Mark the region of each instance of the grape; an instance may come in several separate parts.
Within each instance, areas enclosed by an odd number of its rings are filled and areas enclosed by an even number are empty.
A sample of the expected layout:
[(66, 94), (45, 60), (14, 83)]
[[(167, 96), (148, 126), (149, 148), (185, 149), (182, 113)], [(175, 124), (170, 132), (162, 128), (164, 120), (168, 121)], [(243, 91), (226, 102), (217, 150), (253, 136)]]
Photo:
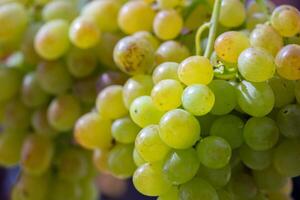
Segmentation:
[(128, 117), (123, 117), (125, 118), (121, 118), (114, 121), (111, 128), (112, 135), (116, 141), (123, 143), (132, 143), (134, 142), (136, 137), (140, 130), (140, 128)]
[(210, 20), (211, 15), (211, 11), (212, 10), (208, 9), (207, 5), (203, 4), (198, 4), (189, 14), (186, 18), (184, 22), (184, 27), (185, 27), (191, 30), (194, 30), (198, 28), (204, 23)]
[(229, 181), (231, 177), (231, 169), (230, 165), (226, 165), (225, 167), (217, 169), (213, 169), (205, 167), (204, 165), (200, 165), (197, 175), (204, 179), (216, 188), (220, 188), (225, 186)]
[(113, 147), (109, 153), (108, 158), (108, 167), (111, 173), (118, 177), (126, 178), (132, 176), (132, 175), (135, 170), (136, 166), (133, 160), (132, 153), (133, 155), (133, 145), (129, 144), (117, 144), (117, 145)]
[(49, 100), (49, 96), (45, 91), (44, 92), (40, 86), (35, 73), (33, 71), (32, 73), (25, 74), (27, 75), (23, 78), (23, 81), (21, 91), (21, 97), (22, 101), (26, 106), (31, 107), (38, 107), (44, 105)]
[(251, 169), (258, 170), (267, 169), (265, 168), (269, 167), (272, 161), (272, 152), (271, 150), (261, 151), (256, 151), (252, 149), (246, 145), (243, 145), (239, 150), (239, 154), (241, 159), (245, 165)]
[(142, 128), (147, 126), (151, 124), (157, 124), (164, 113), (164, 112), (157, 109), (154, 104), (150, 96), (142, 96), (137, 98), (132, 102), (132, 103), (130, 107), (130, 115), (133, 121)]
[[(116, 84), (117, 85), (123, 85), (127, 80), (127, 76), (123, 73), (116, 71), (107, 71), (103, 73), (102, 72), (99, 76), (96, 83), (96, 88), (97, 92), (101, 92), (102, 90), (108, 86)], [(126, 102), (123, 99), (124, 103)], [(123, 90), (124, 92), (124, 88), (123, 86)]]
[[(246, 26), (247, 30), (253, 30), (259, 23), (260, 25), (264, 23), (268, 20), (268, 16), (267, 16), (263, 13), (257, 12), (259, 13), (254, 13), (246, 19)], [(263, 33), (262, 33), (263, 35), (265, 34)], [(252, 37), (251, 35), (250, 37)], [(276, 42), (278, 42), (277, 40)]]
[(300, 78), (300, 67), (299, 63), (300, 55), (300, 45), (292, 44), (284, 47), (279, 51), (275, 59), (275, 62), (277, 66), (277, 73), (282, 77), (289, 80), (299, 80)]
[(204, 137), (209, 135), (210, 134), (210, 130), (212, 125), (214, 122), (218, 117), (218, 116), (210, 114), (209, 112), (208, 114), (198, 117), (197, 118), (199, 122), (201, 125), (201, 135), (204, 136)]
[(272, 12), (271, 19), (271, 24), (279, 33), (281, 35), (285, 37), (290, 37), (300, 32), (300, 12), (295, 7), (288, 5), (282, 5), (275, 8), (276, 9)]
[(69, 21), (73, 20), (76, 17), (77, 13), (75, 5), (73, 2), (66, 1), (60, 0), (56, 0), (58, 1), (52, 1), (46, 4), (43, 9), (42, 12), (42, 17), (44, 21), (49, 21), (57, 19), (63, 19)]
[[(200, 163), (196, 153), (195, 149), (191, 148), (188, 149), (172, 151), (166, 158), (164, 162), (163, 173), (171, 183), (177, 185), (185, 183), (191, 180), (196, 174), (198, 170), (199, 166)], [(188, 168), (187, 166), (188, 163)]]
[(31, 125), (33, 128), (35, 132), (35, 133), (43, 135), (50, 137), (54, 136), (57, 134), (55, 130), (52, 128), (48, 121), (47, 116), (47, 109), (43, 108), (41, 108), (37, 110), (32, 114), (31, 123)]
[(295, 84), (295, 93), (296, 99), (299, 105), (300, 103), (300, 81), (296, 81)]
[(59, 179), (55, 180), (54, 180), (51, 186), (51, 190), (49, 194), (51, 200), (80, 200), (80, 198), (82, 194), (82, 189), (79, 183), (77, 182), (70, 182)]
[(122, 97), (122, 86), (116, 85), (111, 85), (113, 86), (109, 86), (100, 92), (96, 100), (96, 106), (98, 111), (103, 117), (111, 119), (116, 119), (122, 117), (126, 115), (128, 111), (123, 102)]
[(180, 200), (179, 197), (179, 189), (177, 187), (173, 186), (172, 188), (165, 193), (161, 195), (156, 199), (158, 200)]
[(182, 104), (184, 108), (184, 109), (188, 111), (194, 115), (199, 116), (204, 115), (211, 111), (211, 110), (214, 105), (215, 98), (214, 93), (210, 90), (208, 86), (200, 84), (194, 84), (189, 86), (183, 91), (182, 98)]
[(223, 138), (216, 136), (209, 136), (201, 140), (197, 145), (197, 152), (201, 163), (208, 168), (217, 169), (225, 167), (229, 162), (231, 155), (231, 148), (229, 144)]
[(300, 151), (299, 140), (291, 139), (288, 139), (284, 140), (279, 144), (274, 151), (273, 160), (273, 164), (276, 170), (281, 174), (285, 176), (294, 177), (299, 176), (300, 174), (300, 164), (298, 161), (300, 153)]
[(218, 190), (217, 191), (217, 195), (218, 193), (219, 200), (232, 200), (233, 199), (233, 195), (229, 192), (225, 190), (221, 189), (220, 189)]
[(190, 56), (190, 53), (188, 48), (184, 45), (176, 41), (172, 40), (164, 42), (163, 42), (156, 51), (155, 54), (155, 60), (157, 64), (160, 64), (166, 62), (174, 62), (178, 63)]
[(271, 112), (272, 109), (274, 105), (275, 99), (274, 94), (271, 88), (268, 84), (264, 82), (258, 83), (253, 83), (245, 81), (243, 81), (239, 84), (238, 89), (238, 104), (242, 110), (243, 111), (252, 116), (257, 117), (261, 117), (266, 115)]
[(82, 146), (89, 149), (102, 148), (109, 148), (111, 145), (112, 140), (111, 131), (111, 121), (103, 118), (96, 113), (95, 112), (91, 112), (84, 115), (80, 117), (77, 121), (75, 125), (74, 131), (74, 135), (77, 142)]
[(279, 138), (279, 129), (276, 124), (271, 118), (265, 117), (260, 117), (258, 118), (254, 117), (249, 119), (245, 125), (243, 133), (245, 143), (251, 148), (254, 150), (258, 151), (262, 151), (270, 149), (274, 146), (275, 146)]
[(160, 9), (168, 9), (173, 8), (180, 5), (181, 4), (181, 0), (157, 0), (158, 5)]
[(38, 65), (36, 73), (37, 78), (42, 89), (51, 94), (55, 94), (55, 95), (64, 93), (65, 92), (71, 87), (72, 81), (71, 76), (63, 63), (58, 61), (54, 61), (50, 62), (42, 62)]
[(164, 114), (159, 123), (160, 131), (159, 133), (162, 140), (169, 146), (176, 149), (184, 149), (188, 148), (192, 146), (196, 143), (200, 136), (200, 125), (194, 116), (192, 115), (188, 112), (184, 110), (180, 109), (176, 109), (174, 110), (169, 111), (165, 114)]
[(94, 20), (100, 30), (106, 32), (112, 32), (118, 30), (118, 21), (117, 23), (118, 13), (121, 6), (119, 2), (117, 1), (106, 0), (102, 0), (100, 1), (93, 1), (88, 3), (82, 8), (81, 15), (84, 17), (90, 18)]
[[(247, 15), (250, 16), (256, 13), (260, 13), (264, 12), (262, 7), (259, 4), (259, 3), (254, 0), (250, 0), (247, 5)], [(264, 1), (266, 2), (267, 9), (270, 13), (271, 12), (274, 10), (275, 6), (275, 5), (272, 1), (268, 0)]]
[(52, 141), (48, 138), (41, 136), (43, 135), (32, 134), (28, 136), (27, 136), (23, 144), (21, 152), (21, 159), (20, 163), (23, 170), (27, 173), (35, 175), (40, 175), (44, 173), (49, 169), (54, 152), (54, 146)]
[(283, 135), (288, 138), (299, 138), (300, 136), (299, 132), (300, 120), (300, 105), (298, 104), (291, 104), (284, 107), (278, 112), (277, 117), (277, 123), (282, 134)]
[(146, 163), (146, 162), (141, 156), (136, 149), (136, 147), (133, 152), (133, 156), (134, 162), (136, 165), (138, 167)]
[(292, 103), (295, 97), (294, 91), (295, 87), (293, 81), (291, 81), (281, 78), (277, 76), (273, 76), (268, 82), (272, 89), (275, 97), (275, 107), (279, 108), (284, 106), (290, 103)]
[(234, 195), (244, 200), (253, 198), (257, 195), (258, 191), (254, 181), (252, 177), (249, 175), (245, 173), (239, 173), (235, 175), (234, 175), (230, 181), (229, 186), (230, 190), (232, 191)]
[(268, 193), (268, 196), (269, 200), (291, 200), (292, 198), (291, 199), (290, 195), (285, 194), (278, 192), (271, 192), (273, 193)]
[(160, 130), (158, 125), (149, 125), (141, 130), (137, 136), (135, 142), (135, 147), (138, 154), (139, 155), (140, 155), (142, 159), (148, 162), (152, 162), (159, 161), (163, 160), (167, 155), (169, 153), (170, 149), (161, 139), (159, 135)]
[(116, 45), (114, 49), (113, 56), (115, 62), (120, 69), (124, 72), (131, 75), (141, 74), (149, 72), (152, 70), (154, 63), (154, 50), (151, 45), (147, 40), (143, 39), (137, 39), (136, 37), (132, 36), (127, 36), (120, 40)]
[(109, 152), (108, 150), (100, 149), (95, 149), (93, 155), (93, 162), (96, 167), (100, 172), (105, 173), (109, 173), (108, 164), (108, 156)]
[(229, 31), (224, 33), (217, 37), (214, 46), (215, 51), (218, 57), (227, 62), (232, 63), (237, 63), (238, 59), (239, 56), (242, 51), (250, 47), (250, 42), (249, 40), (243, 33), (235, 31)]
[(137, 33), (133, 34), (134, 37), (138, 39), (142, 39), (146, 40), (150, 43), (151, 43), (152, 46), (155, 51), (159, 46), (160, 45), (160, 41), (153, 35), (149, 32), (145, 31), (138, 31), (140, 32), (135, 32)]
[(44, 24), (39, 30), (35, 36), (34, 45), (36, 52), (43, 58), (49, 60), (53, 60), (57, 59), (66, 53), (69, 47), (68, 30), (69, 26), (67, 22), (67, 21), (59, 19), (57, 20), (53, 20)]
[(243, 3), (238, 0), (223, 0), (222, 2), (219, 20), (220, 24), (224, 26), (225, 27), (237, 27), (241, 25), (242, 25), (246, 18), (246, 11), (244, 7)]
[(156, 67), (153, 72), (152, 77), (154, 83), (156, 84), (162, 80), (168, 79), (172, 79), (178, 81), (179, 81), (179, 79), (177, 74), (178, 66), (179, 66), (177, 63), (173, 62), (164, 62)]
[[(218, 115), (224, 115), (229, 113), (236, 107), (237, 103), (236, 89), (228, 82), (224, 80), (214, 80), (208, 85), (214, 94), (215, 98), (214, 106), (210, 112), (213, 114)], [(226, 98), (223, 97), (227, 96), (226, 97)]]
[(152, 27), (153, 20), (155, 16), (155, 12), (152, 10), (151, 6), (146, 3), (147, 2), (139, 1), (130, 1), (125, 4), (120, 10), (118, 17), (118, 24), (122, 31), (127, 34), (132, 34), (138, 31), (151, 31)]
[(181, 200), (189, 200), (202, 199), (213, 200), (217, 200), (219, 199), (216, 191), (209, 183), (202, 179), (198, 177), (194, 177), (193, 179), (186, 183), (182, 185), (179, 189), (179, 195)]
[(191, 56), (186, 59), (182, 62), (180, 64), (178, 68), (178, 76), (181, 82), (182, 82), (187, 85), (196, 84), (205, 84), (205, 85), (211, 82), (213, 78), (214, 73), (213, 72), (213, 68), (210, 62), (207, 58), (200, 56)]
[(152, 90), (151, 95), (153, 102), (158, 109), (163, 111), (167, 111), (179, 107), (181, 104), (181, 97), (183, 90), (183, 88), (180, 82), (175, 80), (170, 79), (166, 79), (159, 82), (154, 86)]
[(74, 20), (70, 26), (69, 33), (69, 37), (72, 43), (76, 46), (82, 49), (85, 49), (93, 47), (97, 44), (100, 39), (101, 35), (100, 31), (98, 28), (96, 23), (90, 19), (82, 17), (79, 17)]
[(6, 101), (10, 99), (15, 96), (18, 92), (22, 81), (22, 77), (20, 73), (17, 70), (9, 68), (0, 68), (0, 91), (1, 89), (0, 97), (0, 101)]
[(251, 32), (250, 36), (250, 40), (251, 46), (256, 47), (264, 48), (266, 50), (274, 56), (276, 56), (277, 52), (283, 47), (283, 40), (282, 38), (272, 26), (264, 24), (260, 24), (255, 27), (255, 29)]
[(76, 81), (73, 85), (72, 88), (72, 92), (75, 97), (83, 103), (83, 106), (87, 106), (84, 108), (91, 108), (88, 106), (92, 106), (94, 103), (97, 96), (96, 86), (97, 78), (99, 77), (95, 76), (90, 76)]
[(67, 95), (63, 95), (59, 96), (53, 100), (50, 104), (48, 108), (47, 115), (49, 123), (53, 128), (59, 131), (65, 132), (71, 130), (77, 119), (80, 117), (81, 111), (80, 103), (79, 102), (74, 96), (66, 94)]
[(88, 179), (86, 180), (81, 181), (81, 190), (82, 188), (81, 200), (94, 200), (98, 198), (99, 194), (98, 188), (95, 183), (91, 180)]
[(163, 40), (170, 40), (175, 38), (179, 35), (181, 30), (183, 26), (183, 20), (181, 16), (176, 10), (170, 9), (168, 10), (162, 10), (156, 14), (155, 19), (154, 17), (153, 28), (155, 33), (157, 37)]
[(162, 170), (162, 164), (160, 163), (154, 162), (156, 163), (147, 163), (139, 167), (135, 172), (133, 176), (133, 182), (136, 189), (141, 193), (148, 196), (158, 196), (165, 193), (171, 188), (171, 184), (164, 176)]

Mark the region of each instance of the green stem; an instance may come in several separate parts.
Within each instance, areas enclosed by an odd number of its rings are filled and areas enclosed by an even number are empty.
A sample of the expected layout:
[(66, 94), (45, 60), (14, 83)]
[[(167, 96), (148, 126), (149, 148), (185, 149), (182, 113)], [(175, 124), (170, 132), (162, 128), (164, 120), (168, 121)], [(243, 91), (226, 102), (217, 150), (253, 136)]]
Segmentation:
[(269, 13), (267, 5), (265, 0), (256, 0), (257, 3), (260, 7), (266, 16), (269, 16)]
[(203, 32), (210, 27), (210, 23), (208, 22), (206, 23), (205, 23), (201, 26), (198, 28), (195, 38), (195, 39), (196, 55), (200, 55), (202, 54), (201, 41), (200, 43), (201, 37)]
[(221, 7), (221, 4), (222, 0), (215, 0), (212, 16), (210, 23), (210, 29), (208, 39), (208, 41), (204, 56), (209, 59), (213, 50), (214, 43), (217, 31), (218, 24)]

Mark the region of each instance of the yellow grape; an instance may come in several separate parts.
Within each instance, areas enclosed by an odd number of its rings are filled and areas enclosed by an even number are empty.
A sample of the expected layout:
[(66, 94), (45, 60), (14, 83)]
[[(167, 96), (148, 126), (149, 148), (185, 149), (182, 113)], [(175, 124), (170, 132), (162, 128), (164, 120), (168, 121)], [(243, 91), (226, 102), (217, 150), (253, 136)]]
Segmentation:
[(153, 82), (156, 84), (162, 80), (169, 79), (171, 79), (179, 81), (179, 79), (177, 73), (179, 64), (174, 62), (164, 62), (156, 67), (153, 72), (152, 75)]
[(222, 2), (219, 20), (220, 24), (224, 26), (225, 27), (237, 27), (241, 25), (242, 25), (246, 18), (246, 12), (245, 8), (243, 4), (240, 0), (223, 0)]
[(180, 5), (182, 2), (182, 0), (156, 0), (157, 3), (160, 9), (170, 9)]
[(150, 44), (151, 42), (151, 44), (154, 50), (155, 48), (155, 50), (159, 47), (160, 43), (158, 39), (153, 35), (150, 32), (146, 31), (138, 31), (140, 32), (136, 32), (133, 36), (137, 38), (141, 38), (147, 40)]
[(249, 30), (253, 30), (256, 26), (256, 25), (265, 23), (268, 19), (268, 17), (263, 13), (254, 13), (254, 14), (248, 17), (246, 23), (246, 28)]
[(109, 151), (104, 149), (95, 149), (93, 155), (93, 160), (94, 164), (99, 171), (103, 173), (109, 173), (108, 166), (108, 157)]
[(184, 45), (176, 41), (172, 40), (162, 43), (156, 51), (155, 54), (155, 60), (157, 64), (160, 64), (164, 62), (175, 62), (179, 63), (180, 62), (189, 56), (190, 56), (190, 52), (188, 48)]

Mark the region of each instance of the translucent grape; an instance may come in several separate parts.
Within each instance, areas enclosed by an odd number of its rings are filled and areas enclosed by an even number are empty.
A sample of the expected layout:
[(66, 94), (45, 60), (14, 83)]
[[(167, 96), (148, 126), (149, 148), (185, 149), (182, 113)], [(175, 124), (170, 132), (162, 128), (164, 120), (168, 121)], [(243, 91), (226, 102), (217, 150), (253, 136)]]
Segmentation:
[(254, 181), (252, 177), (249, 175), (245, 173), (236, 173), (231, 179), (229, 185), (230, 191), (232, 191), (234, 195), (235, 196), (239, 197), (241, 199), (249, 199), (253, 198), (257, 195), (258, 191)]
[[(191, 30), (194, 30), (198, 28), (204, 23), (209, 21), (211, 16), (211, 10), (209, 9), (208, 8), (206, 4), (198, 4), (189, 14), (186, 18), (184, 22), (184, 27), (185, 27)], [(211, 0), (207, 0), (209, 1)]]
[(246, 19), (246, 28), (249, 30), (253, 30), (258, 24), (262, 24), (266, 22), (268, 20), (268, 16), (266, 16), (266, 14), (258, 12), (259, 13), (254, 13)]
[(203, 116), (197, 117), (198, 120), (201, 125), (201, 135), (204, 136), (204, 137), (209, 135), (210, 134), (210, 130), (212, 125), (217, 118), (218, 120), (218, 116), (210, 114), (209, 112), (208, 114), (207, 114)]
[(95, 166), (100, 172), (105, 173), (109, 173), (108, 162), (108, 156), (109, 152), (108, 150), (100, 149), (95, 149), (93, 155), (93, 162)]
[(22, 81), (22, 77), (20, 73), (17, 70), (8, 68), (1, 68), (0, 71), (0, 91), (1, 89), (0, 97), (0, 101), (6, 101), (10, 99), (15, 96), (18, 92)]
[(146, 162), (141, 156), (136, 149), (136, 147), (133, 152), (133, 158), (136, 165), (138, 167), (146, 163)]
[(190, 56), (190, 53), (188, 48), (184, 45), (176, 41), (171, 40), (169, 41), (163, 42), (156, 51), (155, 54), (155, 60), (157, 64), (160, 64), (166, 62), (174, 62), (178, 63)]
[(216, 188), (220, 188), (225, 186), (229, 181), (231, 177), (231, 169), (230, 165), (226, 165), (225, 167), (217, 169), (208, 168), (203, 165), (200, 165), (197, 175), (204, 179)]
[(121, 118), (114, 121), (111, 128), (112, 135), (116, 141), (123, 143), (132, 143), (134, 142), (136, 137), (140, 130), (140, 126), (139, 128), (129, 117), (123, 117), (125, 118)]
[(32, 114), (31, 123), (31, 125), (35, 132), (35, 133), (44, 135), (50, 137), (54, 136), (58, 133), (51, 127), (47, 118), (47, 109), (43, 108), (41, 108), (37, 110)]
[(298, 104), (291, 104), (284, 107), (278, 112), (277, 117), (277, 123), (282, 134), (283, 135), (288, 138), (299, 138), (300, 136), (299, 132), (300, 120), (300, 105)]
[(158, 200), (180, 200), (179, 197), (179, 191), (177, 187), (173, 186), (172, 188), (165, 193), (161, 195), (156, 199)]
[[(252, 15), (256, 13), (260, 13), (264, 12), (262, 7), (259, 4), (259, 3), (254, 0), (249, 0), (251, 1), (247, 2), (247, 14), (248, 16)], [(275, 6), (275, 5), (272, 1), (268, 0), (266, 0), (266, 5), (269, 12), (272, 12), (274, 10)]]
[(58, 1), (52, 1), (46, 4), (43, 9), (42, 12), (42, 17), (44, 21), (49, 21), (57, 19), (63, 19), (69, 21), (73, 20), (76, 16), (77, 14), (76, 7), (74, 3), (70, 1), (56, 0)]
[(241, 25), (242, 25), (246, 18), (246, 11), (244, 6), (243, 3), (238, 0), (224, 0), (222, 2), (219, 20), (220, 24), (224, 26), (225, 27), (237, 27)]
[(179, 67), (178, 63), (172, 62), (164, 62), (156, 67), (153, 72), (152, 75), (153, 82), (156, 84), (162, 80), (169, 79), (171, 79), (179, 81), (178, 74), (177, 76), (178, 65)]

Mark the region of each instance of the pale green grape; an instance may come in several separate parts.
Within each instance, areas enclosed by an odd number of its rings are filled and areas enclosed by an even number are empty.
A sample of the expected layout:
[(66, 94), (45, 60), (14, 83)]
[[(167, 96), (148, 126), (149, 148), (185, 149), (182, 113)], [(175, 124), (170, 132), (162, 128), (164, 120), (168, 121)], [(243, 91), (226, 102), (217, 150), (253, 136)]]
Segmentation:
[(230, 190), (234, 195), (235, 196), (240, 197), (237, 199), (244, 200), (253, 198), (257, 195), (258, 191), (258, 190), (252, 177), (249, 175), (245, 173), (236, 173), (231, 179), (229, 184), (229, 188)]
[(56, 135), (57, 133), (51, 126), (47, 118), (47, 109), (45, 108), (41, 108), (39, 109), (34, 111), (31, 118), (31, 125), (35, 133), (47, 136), (47, 137), (51, 137)]
[[(205, 2), (205, 4), (197, 4), (196, 6), (189, 14), (186, 18), (183, 26), (191, 30), (195, 30), (201, 26), (204, 23), (209, 21), (211, 16), (211, 9), (208, 9), (208, 8)], [(213, 0), (207, 0), (210, 1), (215, 1)], [(213, 2), (212, 3), (213, 5)]]
[(107, 174), (109, 173), (108, 164), (108, 156), (109, 152), (108, 150), (100, 149), (95, 149), (93, 155), (93, 162), (97, 170), (98, 170), (102, 173), (107, 173)]
[(178, 63), (190, 56), (190, 53), (188, 48), (184, 45), (176, 41), (172, 40), (164, 42), (163, 42), (156, 51), (155, 54), (155, 60), (157, 64), (160, 64), (166, 62), (174, 62)]
[(201, 135), (204, 137), (209, 135), (210, 134), (210, 130), (212, 126), (212, 125), (217, 118), (218, 120), (218, 116), (210, 114), (209, 112), (208, 114), (207, 114), (203, 116), (197, 117), (198, 120), (201, 125)]
[(177, 73), (178, 68), (179, 64), (174, 62), (164, 62), (156, 67), (153, 72), (152, 77), (154, 83), (156, 84), (162, 80), (169, 79), (170, 79), (174, 80), (179, 81), (179, 79)]
[(190, 148), (188, 149), (172, 151), (166, 158), (164, 162), (163, 171), (164, 174), (170, 182), (175, 185), (179, 185), (187, 182), (191, 180), (197, 173), (199, 166), (200, 162), (198, 158), (197, 154), (194, 148)]
[(63, 180), (57, 178), (52, 181), (51, 188), (49, 194), (51, 200), (80, 200), (82, 193), (82, 189), (80, 184), (78, 183), (80, 182), (70, 182)]
[(134, 146), (130, 144), (118, 144), (112, 148), (109, 153), (108, 158), (108, 168), (112, 174), (118, 177), (125, 178), (132, 176), (136, 168), (132, 155), (133, 155), (133, 150)]
[(299, 130), (300, 124), (300, 105), (298, 104), (291, 104), (284, 107), (278, 112), (277, 117), (277, 123), (281, 133), (286, 137), (289, 138), (299, 138), (300, 136)]
[(169, 153), (170, 149), (161, 139), (159, 135), (160, 130), (158, 125), (149, 125), (141, 130), (137, 136), (135, 142), (135, 148), (138, 154), (139, 155), (140, 155), (142, 159), (148, 162), (152, 162), (164, 160), (168, 153)]
[(200, 165), (197, 175), (204, 179), (216, 188), (220, 188), (225, 186), (229, 181), (231, 177), (231, 169), (230, 165), (226, 165), (225, 167), (217, 169), (214, 169), (203, 166), (205, 165)]
[(147, 163), (143, 165), (142, 165), (134, 172), (133, 179), (133, 183), (136, 189), (141, 193), (148, 196), (158, 196), (167, 192), (168, 192), (171, 187), (171, 184), (165, 177), (162, 170), (162, 165), (159, 161), (154, 163)]
[(76, 16), (77, 14), (76, 7), (74, 3), (70, 1), (58, 0), (54, 1), (52, 1), (45, 5), (42, 11), (42, 17), (44, 21), (50, 21), (56, 19), (63, 19), (69, 21), (73, 20)]
[(172, 188), (165, 193), (161, 195), (156, 199), (158, 200), (180, 200), (179, 197), (179, 189), (177, 187), (173, 186)]
[(151, 124), (157, 124), (164, 113), (164, 112), (157, 109), (152, 100), (150, 96), (142, 96), (137, 98), (132, 102), (132, 103), (130, 107), (130, 115), (133, 121), (142, 128), (147, 126)]
[[(261, 13), (265, 11), (263, 9), (258, 2), (254, 0), (250, 0), (247, 4), (247, 14), (248, 16), (252, 15), (256, 13)], [(274, 10), (275, 6), (275, 5), (272, 1), (268, 0), (266, 0), (266, 5), (269, 12), (272, 12)]]
[(22, 81), (22, 77), (20, 73), (17, 70), (9, 68), (0, 68), (0, 91), (1, 89), (0, 97), (0, 101), (6, 101), (10, 99), (15, 96), (18, 92)]
[(246, 11), (244, 6), (242, 2), (238, 0), (223, 0), (221, 6), (221, 8), (219, 20), (220, 24), (224, 26), (225, 27), (237, 27), (241, 25), (242, 25), (246, 18)]
[(266, 14), (259, 12), (258, 13), (254, 13), (246, 19), (246, 26), (247, 30), (253, 30), (258, 24), (262, 24), (266, 22), (268, 20), (268, 16), (266, 16)]
[(214, 80), (208, 85), (214, 94), (215, 98), (214, 106), (210, 112), (213, 114), (218, 115), (224, 115), (229, 113), (235, 108), (237, 104), (237, 100), (236, 91), (235, 87), (233, 86), (228, 82), (224, 80)]
[(217, 169), (225, 167), (229, 162), (231, 157), (231, 148), (229, 144), (223, 138), (216, 136), (208, 136), (200, 141), (197, 145), (197, 152), (201, 163), (208, 168)]
[(157, 83), (153, 88), (151, 92), (151, 96), (154, 104), (159, 110), (166, 111), (177, 108), (181, 105), (181, 97), (183, 92), (183, 88), (180, 82), (176, 80), (169, 79), (165, 79)]
[(123, 143), (132, 143), (134, 142), (136, 137), (140, 130), (140, 126), (139, 128), (129, 117), (123, 117), (125, 118), (121, 118), (114, 121), (111, 128), (112, 135), (116, 141)]
[(265, 117), (254, 117), (249, 119), (245, 125), (243, 132), (244, 140), (247, 145), (254, 150), (258, 151), (262, 151), (270, 149), (275, 146), (279, 138), (279, 129), (276, 124), (271, 118)]
[(240, 106), (241, 110), (252, 116), (257, 117), (261, 117), (266, 115), (271, 112), (274, 106), (275, 100), (274, 94), (271, 88), (268, 84), (263, 82), (261, 83), (252, 83), (247, 81), (243, 81), (239, 84), (238, 89), (238, 105)]
[(273, 76), (275, 72), (275, 65), (273, 56), (268, 52), (261, 48), (253, 47), (252, 47), (245, 50), (239, 55), (238, 62), (238, 67), (239, 71), (244, 78), (249, 81), (254, 82), (263, 82), (273, 77)]
[(300, 81), (296, 81), (295, 84), (295, 93), (296, 99), (299, 105), (300, 103)]
[(214, 105), (215, 99), (214, 93), (212, 92), (208, 86), (200, 84), (194, 84), (189, 86), (183, 91), (182, 98), (182, 104), (184, 108), (184, 109), (188, 111), (194, 115), (199, 116), (204, 115), (211, 111)]
[(138, 167), (146, 163), (146, 162), (141, 156), (136, 149), (135, 147), (133, 153), (133, 158), (134, 162), (136, 165)]
[(159, 133), (162, 140), (169, 146), (176, 149), (185, 149), (190, 147), (194, 145), (200, 137), (200, 125), (195, 117), (188, 112), (184, 110), (180, 109), (176, 109), (170, 111), (163, 115), (163, 116), (160, 120), (159, 124), (160, 128), (160, 132)]
[(181, 4), (181, 0), (156, 0), (160, 9), (168, 9), (173, 8), (180, 5)]

